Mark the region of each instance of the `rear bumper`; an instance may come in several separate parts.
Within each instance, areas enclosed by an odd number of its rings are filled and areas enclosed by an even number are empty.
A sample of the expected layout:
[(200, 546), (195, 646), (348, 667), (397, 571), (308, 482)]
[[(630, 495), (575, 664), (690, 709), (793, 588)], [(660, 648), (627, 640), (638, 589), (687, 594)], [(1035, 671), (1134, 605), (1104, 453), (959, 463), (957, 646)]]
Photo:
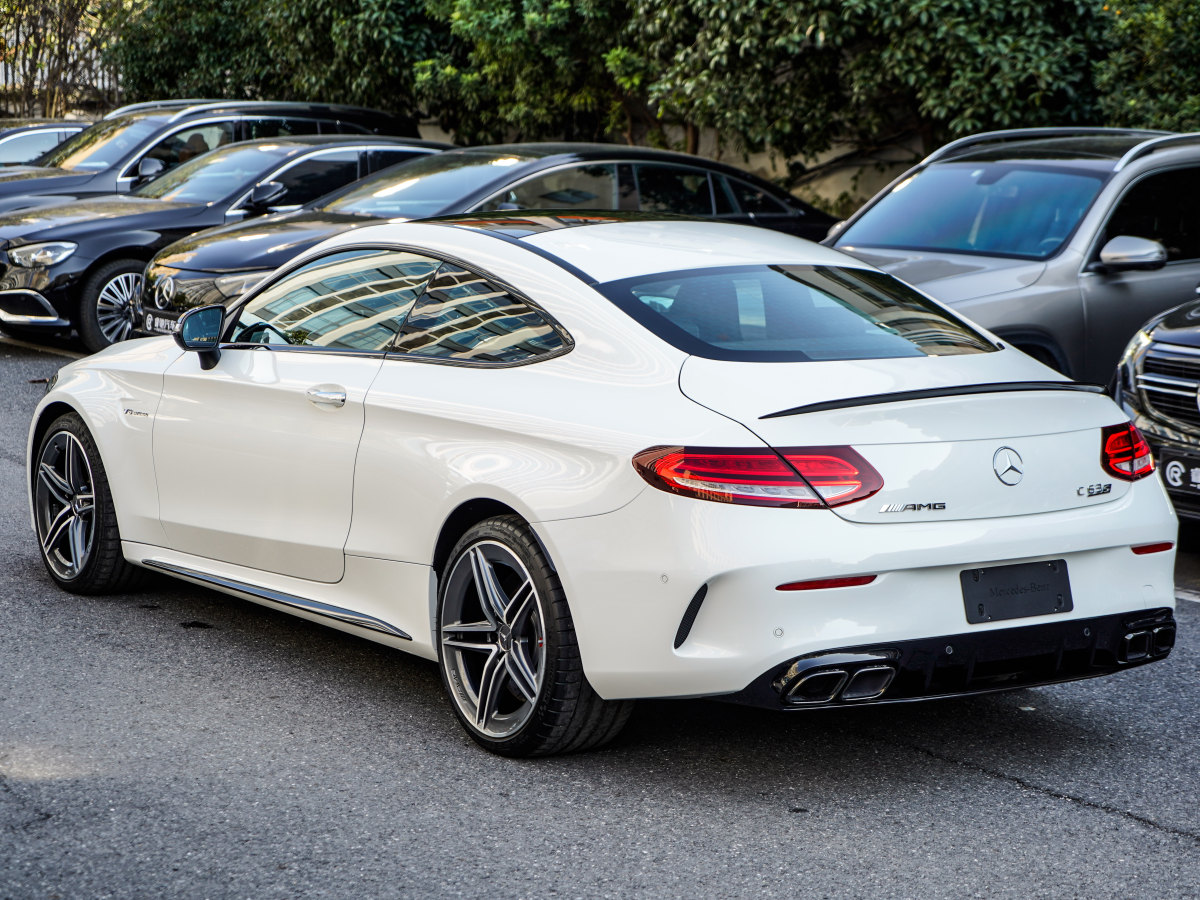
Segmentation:
[(1165, 659), (1174, 645), (1176, 628), (1171, 609), (1158, 609), (983, 632), (973, 632), (853, 647), (807, 655), (770, 669), (740, 692), (719, 699), (755, 706), (784, 710), (894, 703), (980, 694), (1070, 681), (1106, 675)]

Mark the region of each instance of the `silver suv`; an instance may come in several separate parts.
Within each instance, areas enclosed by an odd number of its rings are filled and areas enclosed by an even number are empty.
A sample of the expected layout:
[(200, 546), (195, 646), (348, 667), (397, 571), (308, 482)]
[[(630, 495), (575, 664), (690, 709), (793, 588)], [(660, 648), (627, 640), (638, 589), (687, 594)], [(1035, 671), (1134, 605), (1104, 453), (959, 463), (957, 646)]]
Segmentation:
[(835, 227), (825, 242), (910, 282), (1045, 363), (1079, 380), (1107, 384), (1128, 340), (1147, 319), (1196, 295), (1200, 284), (1200, 135), (1107, 128), (1037, 128), (992, 132), (964, 138), (944, 146), (890, 184), (845, 223)]

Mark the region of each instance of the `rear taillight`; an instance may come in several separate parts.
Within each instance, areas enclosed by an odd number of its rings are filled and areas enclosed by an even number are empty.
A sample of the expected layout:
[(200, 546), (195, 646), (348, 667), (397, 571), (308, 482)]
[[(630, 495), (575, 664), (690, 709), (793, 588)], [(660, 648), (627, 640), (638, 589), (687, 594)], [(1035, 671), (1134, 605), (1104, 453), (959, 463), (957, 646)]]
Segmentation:
[(1150, 447), (1136, 427), (1131, 422), (1102, 428), (1102, 446), (1101, 461), (1103, 469), (1116, 478), (1127, 481), (1134, 481), (1151, 474), (1156, 469)]
[(882, 477), (851, 447), (791, 448), (778, 450), (756, 449), (654, 447), (637, 454), (633, 460), (635, 468), (646, 481), (659, 489), (686, 496), (718, 502), (790, 508), (809, 508), (840, 505), (869, 497), (883, 486)]

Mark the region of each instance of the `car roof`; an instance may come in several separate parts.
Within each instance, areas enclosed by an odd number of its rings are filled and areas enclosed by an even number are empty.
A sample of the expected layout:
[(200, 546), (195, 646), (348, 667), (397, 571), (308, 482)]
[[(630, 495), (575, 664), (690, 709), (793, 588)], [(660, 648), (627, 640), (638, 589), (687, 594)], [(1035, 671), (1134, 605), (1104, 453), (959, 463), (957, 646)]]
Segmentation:
[(334, 118), (387, 120), (396, 118), (381, 110), (340, 104), (314, 103), (295, 101), (242, 101), (226, 100), (196, 100), (156, 101), (132, 104), (118, 108), (105, 115), (104, 120), (129, 116), (160, 119), (171, 122), (184, 120), (192, 116), (227, 113), (240, 115), (257, 114), (280, 115), (290, 113), (309, 116), (318, 115)]
[(28, 118), (26, 119), (0, 119), (0, 133), (25, 129), (27, 130), (73, 128), (83, 129), (93, 123), (79, 120), (50, 119)]
[(604, 160), (661, 162), (716, 169), (743, 179), (762, 181), (759, 177), (717, 160), (680, 152), (612, 143), (586, 142), (534, 142), (474, 146), (454, 149), (453, 154), (497, 158), (511, 157), (522, 163)]
[(1073, 168), (1089, 168), (1106, 172), (1118, 172), (1133, 162), (1160, 151), (1181, 149), (1189, 146), (1200, 149), (1200, 133), (1175, 133), (1148, 129), (1083, 127), (1014, 129), (976, 134), (946, 144), (925, 158), (918, 166), (959, 162), (1000, 162), (1033, 161), (1047, 165), (1069, 165)]
[(603, 212), (565, 215), (555, 211), (448, 216), (405, 223), (393, 222), (359, 228), (331, 240), (327, 245), (398, 240), (418, 227), (431, 226), (464, 229), (498, 238), (551, 260), (591, 285), (627, 278), (680, 270), (729, 266), (782, 264), (840, 266), (865, 269), (874, 267), (839, 252), (800, 238), (759, 227), (678, 216), (638, 212)]

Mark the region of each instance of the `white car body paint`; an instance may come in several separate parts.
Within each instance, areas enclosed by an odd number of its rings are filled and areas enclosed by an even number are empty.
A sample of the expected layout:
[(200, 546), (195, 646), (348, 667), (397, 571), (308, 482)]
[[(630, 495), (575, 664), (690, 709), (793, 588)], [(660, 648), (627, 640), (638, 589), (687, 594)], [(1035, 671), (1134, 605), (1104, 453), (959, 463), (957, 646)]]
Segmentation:
[[(634, 222), (552, 230), (514, 243), (468, 228), (418, 223), (369, 226), (331, 239), (302, 258), (353, 245), (400, 247), (466, 263), (542, 305), (573, 337), (574, 348), (560, 357), (509, 368), (478, 368), (417, 360), (262, 349), (228, 351), (206, 372), (168, 336), (120, 344), (66, 367), (35, 413), (29, 446), (32, 458), (40, 415), (54, 403), (80, 412), (107, 462), (127, 560), (166, 564), (377, 618), (408, 634), (411, 642), (252, 595), (254, 600), (434, 659), (435, 545), (446, 518), (464, 503), (483, 499), (504, 503), (528, 520), (562, 579), (576, 626), (585, 674), (602, 698), (716, 695), (739, 691), (764, 672), (799, 655), (876, 641), (899, 641), (1174, 606), (1172, 551), (1135, 556), (1130, 545), (1175, 540), (1176, 521), (1157, 477), (1118, 483), (1104, 497), (1080, 497), (1076, 488), (1107, 477), (1100, 469), (1100, 428), (1125, 420), (1104, 397), (1055, 391), (946, 397), (764, 419), (771, 412), (829, 400), (950, 385), (1062, 379), (1022, 354), (1008, 349), (970, 356), (797, 363), (731, 363), (691, 357), (649, 333), (563, 266), (520, 245), (542, 249), (600, 281), (690, 268), (761, 263), (869, 267), (837, 252), (763, 229), (692, 222)], [(885, 487), (877, 496), (833, 510), (760, 508), (702, 501), (654, 490), (633, 469), (632, 455), (650, 446), (755, 447), (853, 445), (882, 473)], [(964, 568), (1065, 558), (1076, 604), (1069, 612), (967, 626), (958, 578)], [(1029, 481), (1014, 489), (998, 483), (990, 460), (1000, 446), (1013, 446), (1026, 459)], [(786, 581), (864, 574), (879, 576), (869, 585), (790, 593), (775, 590)], [(672, 645), (684, 611), (701, 584), (710, 590), (688, 639)], [(309, 387), (346, 391), (346, 406), (322, 409), (305, 399)], [(945, 501), (945, 511), (879, 512), (888, 503)]]

